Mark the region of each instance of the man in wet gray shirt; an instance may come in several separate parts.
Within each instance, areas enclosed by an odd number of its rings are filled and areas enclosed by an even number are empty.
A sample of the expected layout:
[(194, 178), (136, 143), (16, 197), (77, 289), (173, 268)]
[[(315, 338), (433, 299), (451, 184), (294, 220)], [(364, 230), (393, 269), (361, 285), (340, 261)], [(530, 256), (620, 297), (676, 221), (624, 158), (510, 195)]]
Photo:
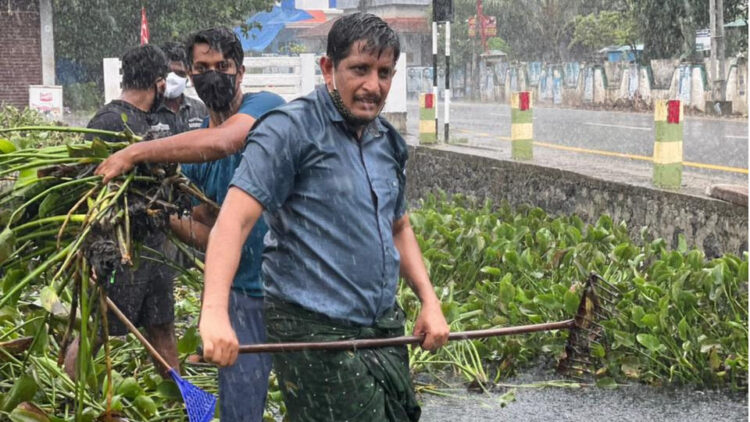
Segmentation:
[[(251, 131), (243, 156), (209, 239), (205, 273), (205, 288), (200, 325), (205, 359), (226, 366), (237, 358), (238, 344), (228, 313), (229, 289), (237, 269), (244, 240), (263, 213), (268, 224), (262, 267), (265, 295), (265, 325), (270, 342), (323, 341), (404, 335), (404, 314), (395, 301), (399, 272), (423, 304), (413, 332), (423, 337), (422, 348), (434, 351), (446, 342), (449, 330), (426, 271), (406, 210), (405, 185), (406, 143), (390, 124), (379, 116), (389, 91), (400, 49), (397, 35), (383, 20), (371, 14), (357, 13), (339, 18), (328, 35), (327, 55), (319, 61), (326, 82), (310, 94), (265, 114)], [(286, 353), (274, 355), (273, 362), (290, 420), (415, 421), (421, 416), (409, 377), (407, 348), (403, 346), (364, 350)]]

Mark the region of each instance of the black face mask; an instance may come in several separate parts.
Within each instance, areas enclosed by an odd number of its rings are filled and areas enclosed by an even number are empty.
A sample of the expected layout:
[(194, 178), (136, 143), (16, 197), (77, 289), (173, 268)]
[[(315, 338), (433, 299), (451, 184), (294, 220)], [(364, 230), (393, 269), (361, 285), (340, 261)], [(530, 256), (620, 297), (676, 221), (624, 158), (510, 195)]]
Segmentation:
[(344, 104), (340, 94), (337, 89), (333, 89), (335, 90), (329, 91), (333, 104), (348, 124), (353, 127), (359, 127), (368, 125), (370, 122), (370, 120), (359, 118), (352, 114), (348, 108)]
[(158, 110), (161, 104), (163, 103), (164, 97), (163, 93), (159, 91), (158, 87), (155, 84), (154, 88), (155, 90), (155, 94), (153, 102), (151, 107), (149, 111), (151, 113), (156, 113)]
[(196, 91), (198, 95), (208, 108), (214, 111), (220, 112), (229, 110), (231, 102), (235, 95), (235, 88), (236, 74), (228, 74), (212, 70), (204, 73), (193, 76), (193, 80)]

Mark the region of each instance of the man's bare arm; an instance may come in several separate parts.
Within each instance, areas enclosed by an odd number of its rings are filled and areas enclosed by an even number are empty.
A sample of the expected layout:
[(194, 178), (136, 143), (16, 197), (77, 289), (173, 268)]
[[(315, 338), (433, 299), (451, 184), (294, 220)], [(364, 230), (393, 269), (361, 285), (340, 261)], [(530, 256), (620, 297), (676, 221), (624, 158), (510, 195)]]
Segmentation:
[(210, 233), (206, 256), (204, 293), (199, 328), (203, 343), (204, 359), (224, 366), (233, 364), (238, 354), (238, 342), (230, 321), (228, 311), (229, 291), (239, 264), (242, 247), (247, 237), (263, 211), (262, 205), (250, 195), (235, 187), (231, 187), (223, 203), (216, 222)]
[(193, 208), (190, 216), (179, 217), (175, 215), (170, 216), (170, 226), (172, 230), (179, 239), (184, 242), (205, 252), (207, 246), (210, 230), (214, 224), (216, 217), (206, 204), (201, 204)]
[(394, 243), (400, 254), (400, 272), (419, 299), (422, 306), (414, 328), (414, 335), (425, 335), (421, 346), (425, 349), (433, 351), (437, 349), (447, 342), (449, 328), (442, 313), (440, 302), (435, 293), (424, 264), (419, 246), (409, 221), (407, 213), (393, 224), (393, 235)]
[(103, 176), (105, 183), (114, 178), (131, 170), (136, 164), (162, 162), (189, 163), (214, 161), (231, 155), (239, 151), (244, 147), (246, 138), (255, 121), (253, 117), (243, 113), (237, 113), (215, 128), (208, 128), (189, 131), (161, 139), (145, 142), (138, 142), (113, 154), (98, 166), (95, 174)]
[(180, 240), (200, 250), (205, 250), (207, 246), (210, 231), (210, 227), (198, 221), (191, 216), (187, 216), (179, 217), (173, 214), (170, 218), (170, 228)]

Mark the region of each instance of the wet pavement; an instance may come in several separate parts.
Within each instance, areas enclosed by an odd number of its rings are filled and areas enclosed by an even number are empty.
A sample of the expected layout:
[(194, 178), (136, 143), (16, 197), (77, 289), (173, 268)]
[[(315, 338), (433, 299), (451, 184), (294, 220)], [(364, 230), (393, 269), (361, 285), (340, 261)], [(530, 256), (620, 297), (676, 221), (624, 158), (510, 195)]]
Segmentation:
[[(638, 186), (651, 187), (653, 174), (651, 158), (653, 143), (651, 130), (642, 130), (654, 119), (650, 114), (538, 108), (536, 113), (534, 158), (529, 163), (578, 173), (597, 178)], [(748, 185), (747, 166), (747, 121), (698, 118), (693, 117), (685, 146), (698, 144), (709, 149), (694, 152), (696, 162), (688, 162), (683, 171), (681, 193), (702, 197), (706, 197), (708, 188), (715, 184), (737, 185), (746, 190)], [(451, 110), (451, 135), (462, 143), (432, 145), (434, 148), (510, 161), (511, 151), (509, 113), (506, 105), (458, 103)], [(416, 104), (409, 103), (406, 140), (413, 145), (417, 145), (418, 121)], [(707, 140), (702, 137), (711, 132), (720, 132), (721, 136)], [(715, 164), (736, 165), (741, 167), (725, 167), (713, 164), (719, 151), (722, 158)]]
[[(511, 421), (540, 422), (544, 421), (663, 422), (748, 421), (748, 404), (747, 393), (724, 391), (700, 391), (688, 388), (659, 388), (637, 384), (631, 384), (612, 389), (605, 389), (592, 386), (578, 388), (562, 387), (515, 387), (515, 401), (510, 401), (503, 407), (502, 395), (512, 389), (507, 387), (491, 393), (471, 393), (461, 388), (447, 392), (451, 395), (447, 397), (423, 394), (419, 397), (422, 404), (422, 421), (438, 422), (479, 421)], [(527, 373), (508, 381), (504, 385), (526, 385), (552, 378)]]

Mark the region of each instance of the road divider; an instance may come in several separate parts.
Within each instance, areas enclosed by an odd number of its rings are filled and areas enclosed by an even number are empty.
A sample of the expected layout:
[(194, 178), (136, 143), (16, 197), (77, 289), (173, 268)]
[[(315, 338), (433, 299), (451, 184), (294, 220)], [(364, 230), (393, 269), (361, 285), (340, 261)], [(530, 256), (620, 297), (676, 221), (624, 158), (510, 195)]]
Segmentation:
[[(550, 149), (593, 155), (621, 158), (642, 161), (653, 162), (653, 157), (635, 154), (624, 153), (578, 147), (563, 145), (551, 142), (537, 141), (533, 142), (535, 146)], [(687, 161), (682, 162), (684, 167), (696, 168), (700, 169), (726, 172), (740, 174), (749, 174), (748, 169), (744, 168), (712, 164)], [(460, 129), (453, 129), (462, 133), (485, 137), (488, 134), (471, 131), (462, 128)], [(505, 136), (495, 136), (493, 139), (510, 142), (512, 138)], [(471, 147), (470, 143), (467, 147)]]

